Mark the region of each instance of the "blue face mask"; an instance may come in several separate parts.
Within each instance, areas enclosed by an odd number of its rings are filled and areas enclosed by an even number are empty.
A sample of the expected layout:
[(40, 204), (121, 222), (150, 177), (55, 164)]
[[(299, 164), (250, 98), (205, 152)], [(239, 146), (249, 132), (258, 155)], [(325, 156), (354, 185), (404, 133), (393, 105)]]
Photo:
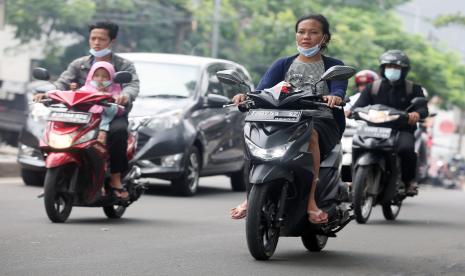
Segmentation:
[(90, 54), (94, 56), (95, 57), (100, 58), (105, 56), (111, 53), (111, 49), (110, 48), (106, 48), (99, 51), (95, 51), (97, 50), (91, 49), (89, 50)]
[(390, 68), (386, 68), (384, 74), (387, 79), (392, 82), (394, 82), (400, 79), (401, 75), (401, 71), (400, 69)]
[(310, 57), (314, 56), (320, 51), (322, 42), (324, 41), (325, 37), (324, 35), (323, 38), (320, 43), (314, 46), (315, 47), (308, 48), (304, 48), (297, 45), (297, 48), (300, 54), (304, 55), (306, 57)]

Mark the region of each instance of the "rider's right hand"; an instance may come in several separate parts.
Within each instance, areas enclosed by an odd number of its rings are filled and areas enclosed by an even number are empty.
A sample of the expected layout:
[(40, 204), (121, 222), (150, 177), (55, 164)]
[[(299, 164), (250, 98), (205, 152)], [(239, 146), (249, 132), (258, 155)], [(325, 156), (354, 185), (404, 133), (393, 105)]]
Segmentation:
[(46, 97), (45, 93), (38, 93), (34, 95), (33, 96), (33, 102), (39, 102), (45, 98)]
[(235, 95), (232, 99), (232, 102), (236, 105), (238, 105), (245, 101), (246, 99), (246, 95), (244, 94), (239, 94)]

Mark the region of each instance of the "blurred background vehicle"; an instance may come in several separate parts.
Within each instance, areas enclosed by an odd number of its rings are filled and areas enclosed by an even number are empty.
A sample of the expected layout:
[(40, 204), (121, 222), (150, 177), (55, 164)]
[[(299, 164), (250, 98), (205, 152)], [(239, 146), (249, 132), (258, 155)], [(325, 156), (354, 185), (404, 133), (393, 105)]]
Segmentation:
[[(223, 108), (238, 91), (231, 87), (223, 86), (216, 77), (216, 71), (232, 69), (241, 74), (253, 90), (253, 85), (249, 74), (243, 66), (227, 60), (181, 55), (145, 53), (126, 53), (120, 55), (134, 62), (141, 84), (139, 95), (130, 114), (130, 128), (138, 128), (139, 136), (135, 158), (141, 169), (142, 177), (170, 180), (174, 191), (178, 195), (190, 196), (196, 193), (200, 176), (227, 175), (231, 178), (231, 186), (234, 191), (244, 191), (247, 178), (244, 171), (244, 161), (242, 129), (244, 115), (234, 107)], [(21, 166), (22, 178), (26, 185), (42, 185), (45, 172), (42, 153), (38, 150), (38, 138), (42, 136), (47, 110), (38, 104), (34, 104), (26, 123), (21, 133), (18, 154), (18, 161)]]
[(22, 126), (26, 122), (28, 110), (28, 96), (22, 84), (13, 82), (4, 81), (0, 81), (0, 141), (12, 146), (17, 146), (18, 138)]

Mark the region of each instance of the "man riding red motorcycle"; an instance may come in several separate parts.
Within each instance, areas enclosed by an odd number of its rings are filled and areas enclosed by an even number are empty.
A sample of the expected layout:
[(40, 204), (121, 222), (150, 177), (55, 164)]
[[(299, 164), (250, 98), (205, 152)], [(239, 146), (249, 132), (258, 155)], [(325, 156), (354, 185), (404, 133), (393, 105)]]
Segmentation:
[[(47, 99), (40, 100), (51, 110), (44, 136), (40, 142), (40, 146), (46, 156), (46, 165), (47, 171), (44, 186), (44, 201), (47, 214), (50, 220), (54, 222), (64, 222), (68, 218), (73, 206), (103, 207), (105, 214), (110, 218), (121, 218), (127, 206), (139, 198), (143, 191), (143, 185), (137, 182), (139, 171), (138, 167), (130, 164), (130, 169), (123, 180), (123, 184), (127, 188), (129, 196), (124, 200), (112, 193), (110, 182), (108, 160), (108, 151), (104, 144), (97, 140), (99, 130), (102, 119), (102, 112), (91, 112), (95, 106), (105, 107), (115, 100), (110, 93), (97, 93), (83, 90), (69, 91), (52, 90), (47, 93)], [(126, 156), (130, 161), (134, 155), (137, 135), (134, 131), (128, 138), (128, 149)], [(120, 84), (130, 82), (131, 74), (127, 72), (118, 72), (113, 81)], [(36, 68), (33, 73), (36, 79), (49, 80), (48, 72), (41, 68)]]

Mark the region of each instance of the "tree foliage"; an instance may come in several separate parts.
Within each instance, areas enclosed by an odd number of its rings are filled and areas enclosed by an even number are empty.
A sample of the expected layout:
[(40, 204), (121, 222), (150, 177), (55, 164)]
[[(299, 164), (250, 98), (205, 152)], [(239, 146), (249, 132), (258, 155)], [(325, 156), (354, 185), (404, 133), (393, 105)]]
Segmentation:
[[(465, 99), (460, 95), (465, 89), (465, 68), (456, 54), (440, 51), (435, 48), (422, 37), (409, 34), (403, 31), (401, 23), (392, 10), (396, 6), (408, 0), (316, 0), (312, 1), (290, 0), (221, 0), (219, 57), (232, 60), (245, 65), (252, 74), (255, 84), (271, 63), (278, 58), (296, 53), (295, 36), (295, 22), (300, 16), (311, 13), (321, 13), (327, 17), (331, 25), (332, 39), (325, 54), (338, 58), (359, 70), (366, 69), (378, 70), (378, 57), (389, 49), (399, 49), (405, 51), (411, 59), (413, 65), (408, 78), (423, 85), (431, 95), (439, 95), (465, 108)], [(16, 36), (25, 42), (56, 32), (71, 33), (81, 38), (81, 42), (66, 49), (62, 54), (62, 68), (71, 59), (86, 53), (88, 49), (87, 40), (87, 25), (92, 21), (110, 19), (121, 26), (115, 51), (139, 51), (177, 53), (211, 56), (213, 23), (214, 0), (193, 1), (189, 0), (101, 0), (97, 1), (87, 0), (7, 0), (7, 23), (17, 27)], [(461, 15), (457, 14), (441, 21), (437, 20), (438, 24), (458, 23)], [(48, 58), (56, 63), (61, 59), (56, 48)]]
[(436, 18), (433, 23), (434, 23), (435, 26), (439, 27), (443, 27), (454, 24), (465, 26), (465, 16), (459, 12), (458, 12), (454, 14), (450, 14), (442, 15)]

